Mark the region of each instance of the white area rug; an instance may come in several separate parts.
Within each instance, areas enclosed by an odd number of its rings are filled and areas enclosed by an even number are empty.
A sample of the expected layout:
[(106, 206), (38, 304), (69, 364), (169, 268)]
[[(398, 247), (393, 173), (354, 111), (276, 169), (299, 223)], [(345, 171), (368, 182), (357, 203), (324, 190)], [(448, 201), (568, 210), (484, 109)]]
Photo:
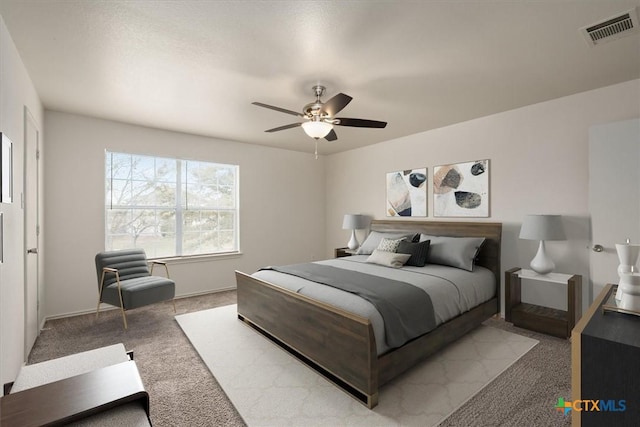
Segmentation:
[(536, 340), (489, 327), (482, 326), (380, 389), (378, 407), (370, 410), (257, 332), (237, 319), (236, 304), (177, 316), (177, 321), (203, 360), (249, 426), (432, 426), (438, 424), (537, 344)]

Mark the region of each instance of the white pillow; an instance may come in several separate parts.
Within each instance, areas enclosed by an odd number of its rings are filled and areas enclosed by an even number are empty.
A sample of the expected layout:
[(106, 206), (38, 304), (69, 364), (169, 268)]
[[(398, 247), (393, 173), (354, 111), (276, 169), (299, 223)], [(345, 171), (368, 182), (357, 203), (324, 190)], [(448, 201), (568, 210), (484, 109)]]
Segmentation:
[(373, 251), (377, 249), (383, 237), (384, 238), (393, 239), (397, 239), (411, 237), (415, 234), (414, 233), (398, 232), (385, 232), (371, 231), (371, 232), (357, 252), (358, 255), (367, 255), (372, 254)]
[(402, 267), (408, 260), (411, 256), (411, 254), (404, 254), (389, 252), (378, 250), (374, 250), (372, 254), (367, 258), (366, 262), (371, 263), (377, 264), (389, 267), (398, 268)]

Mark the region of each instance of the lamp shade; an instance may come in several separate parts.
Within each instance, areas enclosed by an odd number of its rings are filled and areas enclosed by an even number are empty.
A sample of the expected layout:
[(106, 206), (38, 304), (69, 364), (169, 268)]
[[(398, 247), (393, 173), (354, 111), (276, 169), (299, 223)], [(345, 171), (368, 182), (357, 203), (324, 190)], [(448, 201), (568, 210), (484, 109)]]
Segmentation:
[(560, 215), (526, 215), (523, 221), (519, 237), (521, 239), (546, 241), (551, 240), (566, 240), (566, 236), (563, 227), (561, 217)]
[(333, 127), (332, 124), (320, 121), (310, 121), (302, 123), (301, 125), (306, 134), (311, 137), (316, 139), (323, 138), (331, 131)]
[(356, 214), (345, 214), (344, 217), (342, 229), (354, 230), (363, 229), (367, 228), (368, 224), (368, 217), (364, 215)]

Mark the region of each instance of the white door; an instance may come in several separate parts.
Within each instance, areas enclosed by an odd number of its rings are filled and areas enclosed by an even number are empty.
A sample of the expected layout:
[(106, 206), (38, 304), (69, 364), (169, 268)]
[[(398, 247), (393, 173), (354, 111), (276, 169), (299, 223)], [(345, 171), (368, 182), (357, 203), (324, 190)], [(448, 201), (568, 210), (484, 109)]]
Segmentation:
[[(624, 121), (594, 126), (589, 131), (589, 208), (591, 216), (592, 246), (590, 261), (590, 275), (593, 285), (589, 301), (598, 295), (604, 286), (609, 283), (618, 283), (617, 267), (619, 263), (615, 247), (615, 243), (625, 243), (627, 238), (633, 243), (640, 243), (640, 119)], [(598, 245), (603, 248), (598, 252)]]
[(25, 252), (25, 361), (32, 348), (39, 333), (39, 327), (42, 316), (39, 302), (41, 293), (39, 287), (39, 206), (39, 133), (34, 118), (25, 106), (24, 118), (25, 122), (24, 132), (25, 136), (25, 170), (24, 194)]

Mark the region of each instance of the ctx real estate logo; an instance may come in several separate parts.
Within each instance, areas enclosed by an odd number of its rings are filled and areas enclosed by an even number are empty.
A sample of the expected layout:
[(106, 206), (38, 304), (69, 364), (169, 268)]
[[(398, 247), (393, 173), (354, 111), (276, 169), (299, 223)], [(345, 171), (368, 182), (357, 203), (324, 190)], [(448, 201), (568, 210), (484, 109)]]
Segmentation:
[(586, 412), (624, 412), (626, 409), (626, 400), (581, 400), (567, 401), (563, 398), (558, 398), (555, 408), (558, 412), (562, 412), (565, 416), (572, 410), (579, 412), (585, 411)]

